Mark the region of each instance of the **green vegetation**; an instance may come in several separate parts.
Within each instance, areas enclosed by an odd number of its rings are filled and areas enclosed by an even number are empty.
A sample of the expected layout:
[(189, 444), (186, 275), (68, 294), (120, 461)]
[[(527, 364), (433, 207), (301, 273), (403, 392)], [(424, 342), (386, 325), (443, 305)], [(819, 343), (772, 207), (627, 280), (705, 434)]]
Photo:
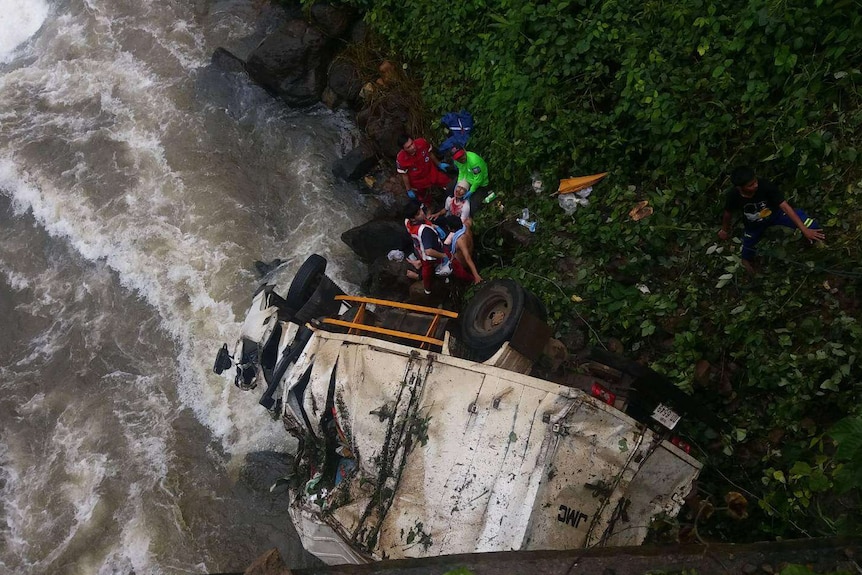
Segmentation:
[[(547, 302), (558, 336), (587, 327), (593, 344), (600, 344), (596, 334), (621, 340), (625, 352), (663, 372), (729, 422), (731, 431), (722, 435), (697, 429), (687, 439), (706, 463), (701, 497), (718, 505), (729, 492), (742, 492), (753, 503), (745, 513), (694, 518), (698, 534), (733, 541), (861, 532), (862, 440), (859, 400), (862, 378), (858, 355), (862, 342), (859, 308), (862, 168), (859, 157), (862, 144), (862, 10), (855, 0), (779, 1), (642, 0), (590, 1), (465, 0), (443, 4), (428, 1), (356, 0), (390, 58), (403, 62), (408, 76), (421, 85), (428, 118), (465, 107), (473, 113), (477, 127), (469, 147), (487, 159), (499, 201), (477, 220), (477, 235), (484, 277), (515, 276)], [(740, 266), (738, 242), (723, 244), (717, 238), (727, 169), (745, 163), (781, 185), (790, 202), (820, 219), (828, 238), (824, 249), (807, 248), (788, 230), (772, 229), (761, 246), (762, 273), (748, 278)], [(608, 170), (612, 174), (595, 188), (590, 205), (567, 216), (547, 192), (537, 196), (530, 188), (530, 175), (539, 173), (544, 182)], [(498, 231), (524, 207), (536, 214), (540, 226), (527, 249), (506, 243)], [(636, 223), (627, 214), (638, 200), (648, 200), (656, 213)]]

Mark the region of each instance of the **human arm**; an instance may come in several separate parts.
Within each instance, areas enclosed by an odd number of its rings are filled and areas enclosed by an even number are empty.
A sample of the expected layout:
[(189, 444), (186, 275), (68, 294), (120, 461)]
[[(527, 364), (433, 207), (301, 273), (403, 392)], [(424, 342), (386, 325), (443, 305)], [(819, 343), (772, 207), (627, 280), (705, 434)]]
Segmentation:
[(412, 188), (411, 187), (407, 173), (406, 172), (400, 174), (401, 178), (406, 190), (410, 190)]
[(821, 230), (808, 228), (801, 220), (796, 212), (786, 200), (778, 204), (781, 209), (800, 230), (805, 238), (811, 241), (822, 241), (826, 238)]
[(474, 284), (477, 284), (483, 281), (476, 267), (471, 255), (469, 247), (464, 237), (458, 238), (458, 253), (463, 254), (464, 261), (474, 278)]
[(732, 213), (725, 208), (723, 215), (721, 229), (719, 230), (718, 235), (721, 240), (725, 240), (729, 239), (730, 235), (730, 228), (732, 221)]
[(426, 247), (424, 251), (428, 255), (434, 258), (439, 259), (444, 259), (447, 257), (445, 253), (434, 248), (428, 248)]

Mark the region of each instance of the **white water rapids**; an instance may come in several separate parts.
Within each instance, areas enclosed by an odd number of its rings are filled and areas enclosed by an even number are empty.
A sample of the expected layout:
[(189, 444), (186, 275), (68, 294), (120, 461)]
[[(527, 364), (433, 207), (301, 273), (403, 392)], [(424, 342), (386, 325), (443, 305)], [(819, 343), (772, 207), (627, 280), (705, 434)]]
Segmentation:
[(279, 457), (258, 454), (287, 448), (282, 426), (267, 419), (254, 393), (244, 394), (210, 370), (221, 342), (233, 342), (257, 281), (253, 260), (288, 259), (273, 281), (286, 282), (308, 254), (318, 252), (330, 259), (329, 274), (345, 288), (354, 288), (362, 271), (339, 239), (341, 232), (366, 220), (370, 211), (353, 188), (331, 178), (330, 163), (352, 146), (355, 130), (346, 118), (323, 108), (291, 112), (240, 76), (209, 67), (210, 54), (220, 45), (245, 55), (256, 38), (255, 22), (266, 6), (253, 0), (208, 2), (69, 0), (56, 2), (0, 0), (0, 465), (0, 573), (201, 573), (242, 569), (254, 556), (276, 545), (302, 565), (281, 501), (267, 491)]

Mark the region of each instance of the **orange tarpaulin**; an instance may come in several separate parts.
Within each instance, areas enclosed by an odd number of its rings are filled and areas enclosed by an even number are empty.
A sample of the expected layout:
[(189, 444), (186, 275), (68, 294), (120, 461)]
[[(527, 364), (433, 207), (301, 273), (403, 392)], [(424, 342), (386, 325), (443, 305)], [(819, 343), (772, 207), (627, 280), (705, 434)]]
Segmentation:
[(608, 172), (605, 172), (597, 174), (565, 179), (561, 180), (558, 192), (560, 194), (566, 194), (580, 191), (597, 183), (607, 176)]

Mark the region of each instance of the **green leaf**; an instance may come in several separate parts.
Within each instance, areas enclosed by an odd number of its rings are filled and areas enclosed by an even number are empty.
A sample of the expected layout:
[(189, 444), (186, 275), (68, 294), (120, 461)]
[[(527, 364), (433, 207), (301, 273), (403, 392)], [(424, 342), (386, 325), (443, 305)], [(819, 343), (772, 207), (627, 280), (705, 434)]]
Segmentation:
[(848, 460), (862, 457), (862, 417), (851, 417), (838, 421), (828, 433), (834, 439), (837, 444), (836, 457), (841, 460)]
[(839, 385), (834, 380), (830, 378), (822, 382), (819, 388), (830, 391), (839, 391), (840, 389)]
[(772, 475), (774, 479), (778, 481), (783, 484), (786, 484), (786, 479), (784, 474), (783, 471), (779, 470), (775, 470)]
[(791, 476), (806, 477), (810, 475), (812, 471), (811, 467), (808, 463), (801, 461), (797, 461), (789, 471)]

